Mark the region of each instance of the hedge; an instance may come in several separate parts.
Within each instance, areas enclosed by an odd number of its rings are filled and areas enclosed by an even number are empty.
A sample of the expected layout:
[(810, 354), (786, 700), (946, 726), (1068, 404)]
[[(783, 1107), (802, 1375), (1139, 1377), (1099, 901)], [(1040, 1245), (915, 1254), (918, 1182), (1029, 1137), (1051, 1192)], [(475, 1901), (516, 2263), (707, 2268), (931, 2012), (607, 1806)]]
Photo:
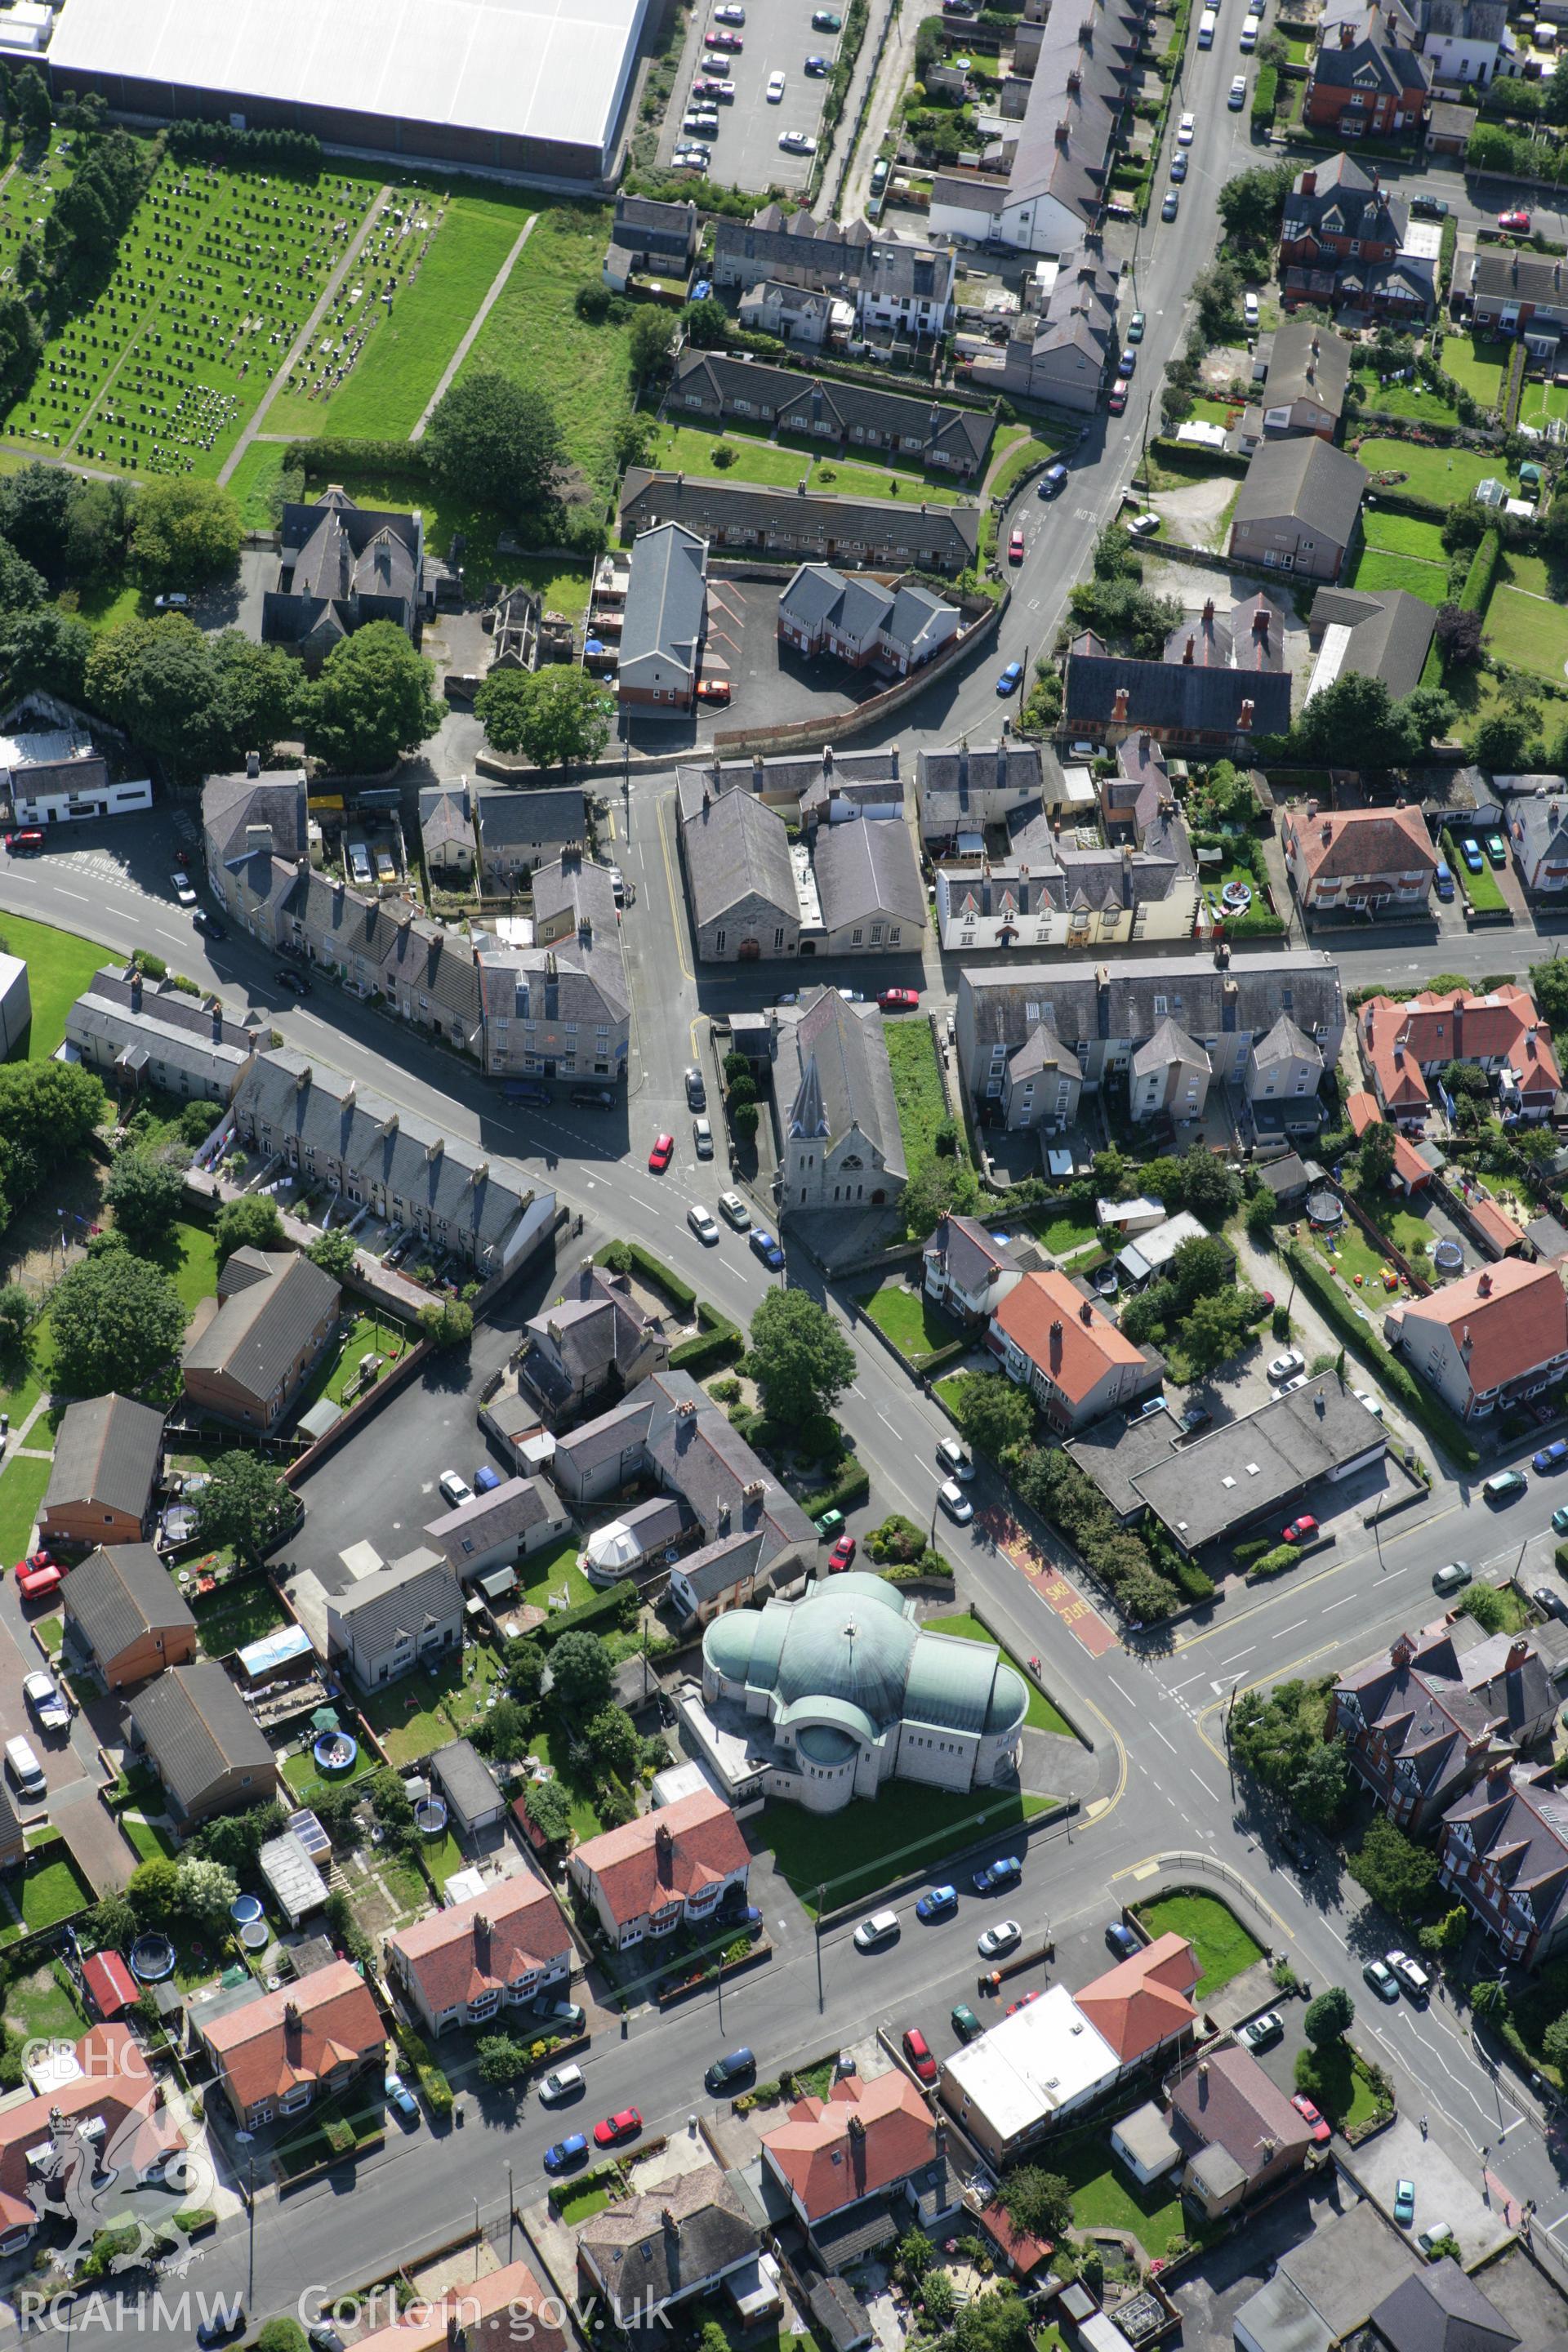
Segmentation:
[(1459, 603), (1461, 609), (1479, 614), (1485, 611), (1501, 550), (1500, 534), (1489, 530), (1477, 545), (1467, 573)]
[(1442, 688), (1444, 682), (1445, 666), (1439, 643), (1435, 634), (1426, 656), (1418, 683), (1424, 688)]
[(1186, 1599), (1195, 1604), (1213, 1600), (1216, 1588), (1213, 1580), (1194, 1560), (1179, 1554), (1168, 1559), (1161, 1559), (1158, 1563), (1160, 1572), (1173, 1577)]
[(548, 1649), (565, 1631), (591, 1629), (607, 1619), (617, 1619), (629, 1601), (635, 1605), (637, 1589), (632, 1579), (622, 1579), (588, 1600), (562, 1610), (549, 1612), (546, 1622), (534, 1629), (530, 1637)]
[(1247, 1571), (1248, 1580), (1265, 1580), (1287, 1571), (1300, 1560), (1301, 1554), (1295, 1546), (1281, 1544), (1265, 1550)]
[(1286, 1242), (1280, 1252), (1300, 1286), (1307, 1291), (1332, 1328), (1378, 1375), (1413, 1418), (1462, 1468), (1474, 1469), (1479, 1464), (1480, 1454), (1455, 1417), (1425, 1390), (1353, 1311), (1332, 1281), (1300, 1246)]
[(802, 1499), (802, 1506), (814, 1519), (833, 1509), (844, 1511), (865, 1500), (869, 1491), (869, 1474), (858, 1459), (851, 1459), (848, 1465), (832, 1486)]
[(427, 456), (423, 445), (395, 439), (336, 440), (328, 438), (298, 439), (286, 445), (285, 465), (303, 467), (308, 472), (331, 472), (347, 466), (378, 474), (390, 473), (422, 480), (428, 478)]
[(1554, 1565), (1560, 1573), (1568, 1574), (1568, 1545), (1560, 1545), (1555, 1548), (1554, 1558)]
[(1217, 472), (1227, 473), (1241, 480), (1247, 473), (1251, 460), (1224, 450), (1195, 449), (1193, 445), (1177, 441), (1173, 435), (1158, 435), (1151, 446), (1156, 457), (1163, 462), (1173, 457), (1178, 465), (1191, 465), (1200, 459), (1205, 475)]
[(394, 2019), (394, 2032), (400, 2050), (415, 2072), (433, 2120), (448, 2119), (454, 2105), (454, 2095), (448, 2078), (436, 2062), (426, 2042), (411, 2026)]
[(632, 1269), (662, 1288), (685, 1314), (691, 1315), (698, 1307), (696, 1290), (666, 1265), (640, 1243), (622, 1241), (606, 1244), (595, 1255), (595, 1264), (611, 1266), (617, 1256), (629, 1256)]
[(1251, 121), (1255, 129), (1268, 130), (1272, 125), (1277, 106), (1279, 73), (1276, 66), (1269, 64), (1263, 67), (1258, 72), (1251, 107)]
[(670, 1353), (668, 1365), (671, 1370), (683, 1370), (695, 1377), (734, 1360), (745, 1351), (745, 1337), (738, 1326), (706, 1301), (697, 1301), (697, 1311), (700, 1331), (696, 1336), (679, 1343)]

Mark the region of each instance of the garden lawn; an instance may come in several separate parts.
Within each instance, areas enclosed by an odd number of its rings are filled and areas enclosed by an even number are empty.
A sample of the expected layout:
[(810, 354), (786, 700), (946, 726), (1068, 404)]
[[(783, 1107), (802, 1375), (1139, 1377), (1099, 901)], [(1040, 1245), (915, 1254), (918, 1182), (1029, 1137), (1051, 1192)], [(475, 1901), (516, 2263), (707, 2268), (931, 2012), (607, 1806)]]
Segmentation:
[(931, 1354), (952, 1344), (962, 1336), (955, 1325), (921, 1292), (912, 1292), (898, 1280), (889, 1280), (863, 1302), (867, 1315), (906, 1357), (918, 1365)]
[(5, 2021), (25, 2039), (66, 2039), (74, 2042), (88, 2028), (89, 2021), (72, 1991), (59, 1982), (53, 1967), (46, 1966), (21, 1979), (8, 1990), (5, 2001)]
[(1314, 2054), (1317, 2081), (1312, 2094), (1326, 2119), (1340, 2132), (1372, 2120), (1378, 2105), (1371, 2087), (1352, 2065), (1349, 2045), (1342, 2042)]
[(1527, 382), (1524, 387), (1520, 412), (1520, 425), (1542, 426), (1548, 419), (1568, 420), (1568, 387), (1534, 379)]
[(324, 1397), (343, 1407), (349, 1401), (345, 1392), (357, 1377), (362, 1356), (374, 1352), (386, 1358), (377, 1380), (386, 1376), (409, 1344), (405, 1330), (388, 1317), (362, 1309), (317, 1368), (298, 1402), (296, 1419)]
[(72, 1003), (87, 988), (95, 971), (106, 962), (118, 965), (124, 960), (89, 940), (6, 912), (0, 919), (0, 937), (8, 950), (27, 962), (32, 1015), (24, 1058), (47, 1059), (64, 1040), (66, 1016)]
[(1194, 1997), (1200, 2005), (1242, 1972), (1265, 1957), (1262, 1948), (1222, 1901), (1206, 1892), (1177, 1891), (1139, 1907), (1138, 1916), (1152, 1937), (1169, 1932), (1184, 1936), (1193, 1946), (1202, 1971)]
[(285, 1758), (281, 1772), (289, 1788), (302, 1802), (309, 1804), (331, 1790), (350, 1785), (367, 1775), (382, 1769), (379, 1759), (363, 1740), (353, 1769), (347, 1772), (321, 1773), (310, 1748)]
[(1005, 1840), (1007, 1831), (1051, 1805), (1053, 1799), (1014, 1792), (997, 1799), (982, 1791), (954, 1793), (896, 1780), (886, 1784), (875, 1801), (857, 1801), (830, 1817), (817, 1817), (785, 1801), (768, 1802), (758, 1821), (758, 1844), (772, 1851), (777, 1867), (811, 1915), (816, 1916), (819, 1888), (828, 1909), (867, 1898), (893, 1879), (922, 1868), (933, 1868), (955, 1852), (984, 1839)]
[(1357, 1187), (1358, 1203), (1382, 1234), (1405, 1256), (1417, 1263), (1428, 1254), (1434, 1239), (1434, 1230), (1429, 1220), (1385, 1197), (1363, 1200)]
[[(891, 465), (873, 466), (787, 440), (773, 441), (736, 430), (704, 429), (698, 425), (663, 424), (658, 430), (654, 462), (661, 467), (793, 490), (805, 479), (812, 488), (839, 496), (886, 499), (901, 493), (916, 503), (963, 503), (972, 494), (965, 487), (945, 478)], [(732, 452), (732, 462), (726, 466), (715, 461), (716, 449)]]
[[(468, 1732), (482, 1712), (485, 1694), (500, 1677), (500, 1663), (498, 1653), (483, 1643), (468, 1645), (460, 1658), (446, 1658), (433, 1673), (420, 1664), (400, 1680), (364, 1696), (360, 1702), (362, 1713), (381, 1741), (390, 1761), (398, 1768), (416, 1761)], [(464, 1672), (468, 1664), (477, 1669), (471, 1676)]]
[(1050, 2169), (1065, 2177), (1071, 2189), (1075, 2224), (1080, 2230), (1100, 2228), (1129, 2231), (1152, 2258), (1163, 2258), (1168, 2240), (1184, 2232), (1184, 2208), (1171, 2185), (1172, 2176), (1145, 2189), (1117, 2163), (1098, 2130), (1068, 2148), (1054, 2143), (1049, 2152)]
[(1486, 614), (1484, 638), (1488, 650), (1511, 664), (1555, 680), (1563, 679), (1568, 661), (1568, 609), (1508, 584), (1493, 586)]
[(556, 2209), (561, 2221), (572, 2229), (576, 2229), (585, 2221), (607, 2207), (610, 2201), (608, 2189), (602, 2187), (591, 2187), (571, 2192), (561, 2199)]
[(542, 610), (559, 612), (579, 626), (586, 615), (591, 588), (591, 572), (586, 565), (576, 567), (542, 558), (524, 561), (510, 557), (505, 560), (505, 575), (508, 585), (522, 585), (540, 596)]
[(576, 1785), (567, 1769), (565, 1739), (538, 1727), (530, 1734), (530, 1753), (538, 1757), (542, 1764), (553, 1767), (555, 1778), (569, 1801), (572, 1829), (579, 1842), (599, 1834), (603, 1827), (587, 1789)]
[(978, 1620), (966, 1613), (925, 1620), (925, 1630), (999, 1648), (1018, 1674), (1029, 1696), (1029, 1707), (1026, 1720), (1028, 1727), (1070, 1738), (1076, 1738), (1071, 1727), (1045, 1695), (1036, 1687), (1016, 1660)]
[(221, 1659), (290, 1622), (269, 1581), (261, 1576), (232, 1594), (223, 1591), (194, 1605), (197, 1633), (205, 1656)]
[(985, 487), (988, 498), (1005, 498), (1027, 468), (1057, 455), (1059, 442), (1026, 427), (1003, 428), (994, 436), (990, 461), (991, 470)]
[(1435, 608), (1448, 601), (1447, 567), (1373, 548), (1363, 548), (1358, 554), (1352, 583), (1352, 587), (1370, 593), (1401, 587)]
[(969, 1376), (968, 1372), (961, 1371), (947, 1376), (932, 1384), (932, 1392), (946, 1407), (950, 1412), (955, 1411), (963, 1382)]
[(1480, 481), (1498, 471), (1498, 459), (1492, 452), (1426, 447), (1403, 440), (1368, 439), (1354, 453), (1363, 466), (1373, 472), (1387, 471), (1405, 474), (1406, 480), (1389, 486), (1444, 509), (1457, 499), (1468, 499)]
[(142, 1862), (165, 1858), (174, 1859), (180, 1850), (172, 1835), (164, 1829), (123, 1811), (119, 1817), (119, 1824), (123, 1835)]
[(937, 1130), (950, 1116), (931, 1032), (924, 1015), (885, 1020), (883, 1026), (908, 1174), (911, 1181), (919, 1176), (935, 1155)]
[[(398, 293), (390, 308), (378, 304), (379, 318), (342, 387), (292, 429), (335, 437), (401, 438), (412, 434), (441, 376), (535, 206), (527, 198), (464, 194), (452, 195), (413, 284)], [(275, 403), (267, 423), (273, 428), (280, 403)], [(279, 429), (291, 429), (291, 416)]]
[(54, 1927), (92, 1903), (92, 1891), (81, 1876), (62, 1841), (56, 1841), (48, 1861), (27, 1871), (11, 1891), (29, 1932), (37, 1932)]
[(528, 243), (459, 372), (459, 381), (475, 373), (497, 373), (541, 392), (550, 403), (563, 431), (568, 456), (606, 497), (615, 483), (615, 432), (632, 408), (626, 323), (589, 325), (576, 315), (575, 296), (584, 282), (601, 283), (603, 257), (613, 216), (609, 206), (562, 202), (541, 207)]
[(1479, 342), (1469, 334), (1448, 334), (1445, 339), (1440, 362), (1442, 369), (1482, 404), (1494, 408), (1500, 404), (1511, 343), (1497, 341)]
[(1354, 1288), (1356, 1276), (1362, 1276), (1361, 1287), (1375, 1296), (1384, 1289), (1383, 1276), (1385, 1271), (1393, 1271), (1387, 1260), (1378, 1252), (1360, 1228), (1349, 1220), (1340, 1232), (1331, 1236), (1314, 1232), (1311, 1238), (1320, 1255)]
[(188, 1315), (193, 1313), (203, 1299), (216, 1294), (218, 1270), (214, 1235), (209, 1225), (182, 1221), (174, 1227), (169, 1236), (148, 1253), (173, 1281)]
[(551, 1595), (558, 1596), (564, 1588), (568, 1605), (574, 1606), (594, 1598), (600, 1591), (576, 1565), (582, 1544), (578, 1534), (571, 1533), (518, 1563), (519, 1586), (522, 1599), (530, 1605), (549, 1611)]
[(1044, 1248), (1059, 1256), (1075, 1254), (1097, 1244), (1097, 1228), (1092, 1219), (1064, 1212), (1050, 1216), (1048, 1222), (1042, 1219), (1030, 1220), (1031, 1229)]
[(0, 1572), (25, 1554), (51, 1473), (52, 1462), (20, 1454), (0, 1470)]
[(1451, 425), (1457, 422), (1458, 412), (1451, 403), (1439, 394), (1425, 386), (1405, 382), (1380, 383), (1375, 368), (1357, 368), (1354, 377), (1363, 394), (1366, 407), (1386, 414), (1414, 420)]
[(1458, 854), (1450, 834), (1443, 836), (1447, 862), (1458, 886), (1475, 909), (1494, 911), (1506, 906), (1506, 901), (1489, 861), (1484, 856), (1479, 872), (1472, 872)]
[(1441, 526), (1375, 508), (1363, 509), (1362, 519), (1363, 538), (1368, 547), (1447, 567), (1448, 558), (1442, 542)]

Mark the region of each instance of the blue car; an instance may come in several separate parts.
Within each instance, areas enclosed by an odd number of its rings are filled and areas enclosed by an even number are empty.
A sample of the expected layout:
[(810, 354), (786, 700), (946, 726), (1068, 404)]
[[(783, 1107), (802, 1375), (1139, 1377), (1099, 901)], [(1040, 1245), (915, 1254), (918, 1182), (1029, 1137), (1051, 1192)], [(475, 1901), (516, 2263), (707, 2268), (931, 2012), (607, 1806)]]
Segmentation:
[(542, 2160), (547, 2172), (561, 2173), (574, 2167), (586, 2158), (588, 2143), (585, 2136), (580, 2132), (569, 2136), (547, 2148)]
[(1553, 1471), (1561, 1467), (1568, 1458), (1568, 1440), (1559, 1439), (1538, 1451), (1532, 1458), (1532, 1468), (1538, 1473)]
[(946, 1916), (956, 1909), (958, 1900), (955, 1887), (950, 1885), (933, 1887), (916, 1903), (916, 1917), (924, 1923)]
[(1054, 499), (1065, 487), (1068, 478), (1068, 469), (1065, 465), (1058, 462), (1050, 466), (1040, 478), (1037, 494), (1043, 499)]
[(1022, 1860), (1016, 1856), (1008, 1856), (997, 1860), (974, 1874), (973, 1883), (975, 1892), (983, 1894), (997, 1891), (1020, 1882), (1022, 1874)]
[(1121, 1960), (1135, 1957), (1142, 1948), (1136, 1934), (1122, 1922), (1113, 1922), (1107, 1926), (1106, 1941)]
[(1461, 856), (1468, 870), (1473, 874), (1479, 874), (1483, 868), (1483, 859), (1479, 845), (1472, 838), (1465, 835), (1458, 844)]
[(528, 1081), (510, 1081), (503, 1085), (501, 1091), (503, 1100), (509, 1103), (550, 1108), (554, 1098), (552, 1089), (544, 1085)]
[(1023, 673), (1023, 667), (1020, 662), (1015, 661), (1008, 664), (997, 678), (995, 690), (999, 698), (1011, 696), (1018, 688)]
[(784, 1255), (777, 1241), (764, 1228), (753, 1227), (749, 1237), (751, 1248), (772, 1272), (781, 1270), (784, 1264)]

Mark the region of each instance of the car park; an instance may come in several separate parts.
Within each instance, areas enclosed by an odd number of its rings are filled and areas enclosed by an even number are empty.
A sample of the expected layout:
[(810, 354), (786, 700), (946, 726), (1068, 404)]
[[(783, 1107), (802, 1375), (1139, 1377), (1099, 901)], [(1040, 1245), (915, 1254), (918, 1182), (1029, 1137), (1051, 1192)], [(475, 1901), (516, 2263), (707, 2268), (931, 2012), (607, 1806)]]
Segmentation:
[(475, 1499), (473, 1489), (460, 1473), (449, 1470), (442, 1473), (437, 1480), (439, 1491), (450, 1509), (458, 1509)]
[(647, 1164), (650, 1172), (664, 1172), (668, 1167), (673, 1155), (674, 1146), (673, 1137), (668, 1133), (661, 1133), (657, 1136), (648, 1154)]
[(69, 1710), (53, 1676), (42, 1668), (27, 1674), (23, 1679), (22, 1689), (26, 1705), (40, 1730), (47, 1735), (69, 1730), (70, 1722)]
[(1492, 1475), (1482, 1483), (1481, 1494), (1489, 1505), (1497, 1506), (1510, 1501), (1526, 1491), (1528, 1483), (1525, 1474), (1515, 1467)]
[(1009, 662), (997, 677), (995, 691), (999, 698), (1010, 697), (1018, 688), (1023, 673), (1022, 664), (1017, 661)]
[(1227, 99), (1227, 105), (1230, 110), (1240, 110), (1246, 103), (1247, 94), (1247, 84), (1245, 75), (1238, 74), (1232, 79)]
[(858, 1539), (852, 1535), (846, 1533), (838, 1538), (829, 1556), (828, 1570), (829, 1574), (846, 1571), (852, 1566), (858, 1549)]
[(1408, 1996), (1418, 2003), (1430, 1998), (1431, 1977), (1415, 1958), (1398, 1948), (1386, 1953), (1386, 1964)]
[(606, 2147), (624, 2144), (640, 2134), (644, 2126), (640, 2113), (634, 2107), (627, 2107), (600, 2120), (594, 2127), (594, 2137), (596, 2144)]
[(803, 63), (803, 73), (809, 78), (825, 78), (829, 70), (828, 59), (820, 54), (813, 53), (805, 58)]
[(1178, 215), (1179, 207), (1179, 197), (1177, 190), (1172, 187), (1167, 192), (1162, 205), (1162, 219), (1167, 222), (1174, 221)]
[(181, 908), (195, 908), (197, 903), (197, 895), (187, 875), (177, 870), (170, 876), (171, 886)]
[(940, 1441), (936, 1450), (936, 1458), (951, 1478), (965, 1484), (973, 1480), (975, 1475), (973, 1462), (962, 1440), (955, 1436), (948, 1436)]
[(559, 2174), (574, 2168), (586, 2158), (588, 2151), (587, 2138), (583, 2133), (574, 2133), (547, 2147), (542, 2159), (544, 2170), (552, 2174)]
[(980, 2020), (968, 2004), (961, 2003), (954, 2006), (950, 2014), (950, 2021), (962, 2043), (965, 2043), (976, 2038), (984, 2030)]
[(957, 1910), (958, 1901), (956, 1888), (950, 1884), (932, 1887), (916, 1903), (916, 1916), (923, 1924), (949, 1916)]
[(547, 2104), (558, 2103), (580, 2095), (585, 2088), (585, 2078), (580, 2066), (568, 2064), (549, 2072), (539, 2084), (539, 2096)]
[(682, 131), (689, 134), (716, 133), (719, 128), (719, 119), (715, 110), (700, 109), (687, 113), (683, 119)]
[(1019, 1884), (1022, 1876), (1022, 1859), (1016, 1855), (999, 1858), (974, 1874), (973, 1882), (975, 1891), (980, 1894), (990, 1894)]
[(1312, 1514), (1302, 1514), (1284, 1528), (1281, 1538), (1283, 1542), (1294, 1544), (1306, 1541), (1319, 1533), (1319, 1522)]
[(1396, 2179), (1393, 2210), (1394, 2221), (1401, 2226), (1408, 2226), (1413, 2220), (1415, 2201), (1415, 2190), (1414, 2182), (1408, 2179), (1401, 2178)]
[(29, 1601), (41, 1599), (55, 1591), (63, 1580), (63, 1570), (52, 1562), (41, 1567), (35, 1567), (24, 1562), (18, 1564), (16, 1574), (16, 1589), (22, 1599)]
[(938, 1488), (938, 1500), (942, 1507), (956, 1524), (967, 1524), (973, 1519), (973, 1505), (955, 1480), (948, 1480)]
[(1374, 1958), (1364, 1963), (1362, 1973), (1364, 1981), (1380, 2000), (1391, 2005), (1398, 2001), (1399, 1992), (1398, 1979), (1384, 1960)]
[(897, 1937), (900, 1931), (899, 1915), (895, 1910), (885, 1909), (870, 1916), (860, 1923), (854, 1931), (853, 1941), (857, 1948), (865, 1951), (872, 1950)]
[(714, 1142), (710, 1122), (704, 1115), (695, 1118), (692, 1124), (694, 1153), (699, 1160), (710, 1160), (714, 1157)]
[(1120, 1958), (1131, 1958), (1142, 1948), (1136, 1933), (1129, 1927), (1121, 1921), (1111, 1921), (1106, 1928), (1106, 1943)]
[(742, 1197), (731, 1189), (720, 1194), (718, 1202), (719, 1211), (736, 1232), (747, 1230), (751, 1223), (750, 1212)]
[(902, 2046), (905, 2056), (917, 2077), (922, 2084), (931, 2084), (936, 2083), (938, 2073), (937, 2063), (922, 2032), (917, 2028), (910, 2028), (902, 2033)]
[(756, 1225), (750, 1232), (749, 1245), (753, 1253), (773, 1272), (782, 1271), (785, 1261), (781, 1246), (768, 1230)]
[(785, 74), (782, 71), (775, 71), (769, 76), (764, 94), (769, 104), (775, 104), (782, 102), (785, 88)]
[(1531, 1466), (1538, 1474), (1558, 1470), (1568, 1459), (1568, 1440), (1559, 1439), (1536, 1452), (1532, 1458)]
[(727, 29), (709, 30), (704, 37), (704, 47), (722, 57), (740, 53), (743, 47), (743, 40), (739, 33)]
[(1267, 2011), (1239, 2027), (1237, 2037), (1245, 2048), (1255, 2053), (1283, 2038), (1283, 2022), (1277, 2012)]
[(780, 135), (778, 143), (782, 151), (805, 155), (815, 154), (816, 146), (815, 138), (800, 131), (791, 131)]
[(1018, 563), (1024, 560), (1026, 550), (1025, 537), (1021, 527), (1015, 527), (1010, 533), (1008, 548), (1008, 559), (1010, 562)]
[(1022, 1939), (1022, 1927), (1016, 1920), (1005, 1919), (984, 1929), (977, 1939), (977, 1950), (981, 1958), (994, 1958), (1014, 1948)]
[(1303, 2094), (1296, 2094), (1289, 2102), (1309, 2127), (1313, 2144), (1318, 2146), (1326, 2145), (1331, 2137), (1331, 2128), (1313, 2102)]
[(384, 2078), (384, 2090), (385, 2098), (405, 2120), (417, 2121), (419, 2111), (416, 2100), (403, 2080), (396, 2069), (388, 2069)]
[(705, 2076), (705, 2085), (711, 2094), (719, 2095), (727, 2092), (731, 2085), (754, 2074), (756, 2063), (754, 2054), (749, 2047), (743, 2045), (712, 2062)]
[(687, 1222), (696, 1236), (706, 1244), (716, 1244), (721, 1237), (719, 1225), (710, 1212), (700, 1204), (693, 1204), (688, 1211)]
[(1269, 1361), (1267, 1367), (1267, 1379), (1273, 1383), (1279, 1383), (1293, 1378), (1304, 1370), (1304, 1360), (1298, 1351), (1289, 1349)]

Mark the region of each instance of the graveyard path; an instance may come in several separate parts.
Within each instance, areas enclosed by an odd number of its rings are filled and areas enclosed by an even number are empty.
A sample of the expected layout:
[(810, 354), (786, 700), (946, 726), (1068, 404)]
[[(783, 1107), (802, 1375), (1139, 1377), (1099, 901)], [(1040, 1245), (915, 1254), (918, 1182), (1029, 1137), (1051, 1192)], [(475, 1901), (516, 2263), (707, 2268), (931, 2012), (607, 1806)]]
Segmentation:
[(347, 276), (359, 261), (373, 227), (393, 193), (393, 184), (382, 184), (367, 210), (360, 231), (337, 268), (333, 270), (319, 299), (218, 473), (219, 486), (226, 486), (246, 451), (258, 436), (259, 428), (278, 392), (303, 357)]
[(499, 298), (537, 221), (537, 215), (529, 217), (485, 295), (409, 437), (416, 443), (423, 438), (431, 415), (449, 387)]

